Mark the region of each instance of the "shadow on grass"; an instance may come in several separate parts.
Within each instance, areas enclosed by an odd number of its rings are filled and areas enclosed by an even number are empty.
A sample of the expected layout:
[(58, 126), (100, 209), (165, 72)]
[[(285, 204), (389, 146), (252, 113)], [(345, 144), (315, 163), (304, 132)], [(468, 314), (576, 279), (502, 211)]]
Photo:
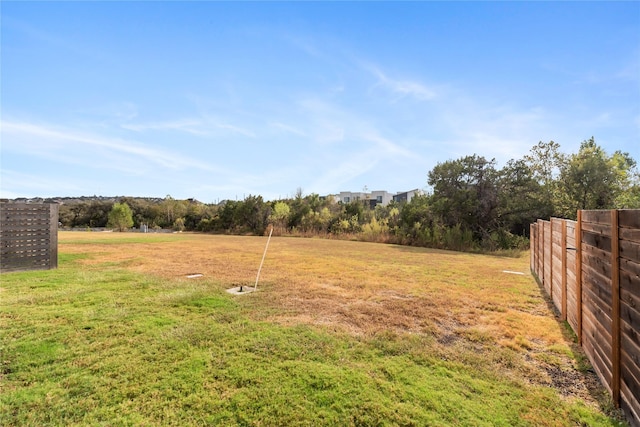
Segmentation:
[[(548, 295), (539, 277), (533, 272), (531, 272), (538, 286), (540, 296), (544, 301), (549, 311), (554, 314), (554, 319), (557, 323), (562, 333), (563, 338), (569, 346), (571, 350), (571, 356), (575, 364), (576, 370), (582, 374), (585, 380), (584, 383), (590, 395), (598, 404), (603, 413), (616, 421), (621, 425), (626, 426), (628, 424), (621, 409), (616, 408), (610, 395), (601, 380), (596, 373), (579, 341), (580, 340), (568, 321), (562, 319), (562, 314), (555, 305), (550, 295)], [(553, 377), (552, 373), (549, 374)]]

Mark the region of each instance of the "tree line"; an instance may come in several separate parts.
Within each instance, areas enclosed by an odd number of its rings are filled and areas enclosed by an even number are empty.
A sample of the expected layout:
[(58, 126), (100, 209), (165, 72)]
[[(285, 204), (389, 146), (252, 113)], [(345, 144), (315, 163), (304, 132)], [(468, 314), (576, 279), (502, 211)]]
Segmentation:
[(117, 228), (142, 227), (206, 232), (262, 235), (272, 225), (276, 234), (334, 237), (460, 250), (492, 250), (525, 248), (528, 244), (529, 224), (539, 218), (560, 217), (574, 219), (578, 209), (609, 209), (640, 208), (640, 177), (636, 162), (629, 154), (618, 151), (610, 155), (591, 138), (582, 142), (577, 153), (563, 154), (556, 142), (539, 142), (521, 159), (511, 160), (502, 168), (497, 167), (496, 161), (476, 154), (439, 163), (427, 174), (427, 183), (432, 190), (405, 203), (392, 202), (385, 206), (378, 205), (373, 208), (361, 201), (342, 203), (315, 194), (305, 195), (299, 189), (294, 197), (266, 202), (260, 195), (251, 195), (240, 201), (226, 201), (217, 205), (200, 203), (194, 200), (177, 200), (168, 196), (160, 201), (123, 197), (118, 202), (96, 201), (61, 205), (60, 222), (67, 227), (106, 227)]

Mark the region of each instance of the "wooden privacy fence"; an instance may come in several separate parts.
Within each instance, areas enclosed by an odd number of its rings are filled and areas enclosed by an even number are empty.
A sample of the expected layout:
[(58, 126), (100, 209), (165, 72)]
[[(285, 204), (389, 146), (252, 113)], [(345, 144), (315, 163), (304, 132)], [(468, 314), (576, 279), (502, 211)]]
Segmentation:
[(621, 408), (633, 426), (640, 427), (640, 210), (579, 211), (577, 221), (553, 218), (549, 221), (539, 220), (531, 226), (531, 270), (550, 297), (563, 319), (567, 321), (577, 335), (579, 341), (601, 381), (608, 388), (615, 404)]
[(50, 204), (6, 203), (2, 202), (0, 206), (0, 271), (4, 272), (56, 268), (58, 255), (58, 204)]

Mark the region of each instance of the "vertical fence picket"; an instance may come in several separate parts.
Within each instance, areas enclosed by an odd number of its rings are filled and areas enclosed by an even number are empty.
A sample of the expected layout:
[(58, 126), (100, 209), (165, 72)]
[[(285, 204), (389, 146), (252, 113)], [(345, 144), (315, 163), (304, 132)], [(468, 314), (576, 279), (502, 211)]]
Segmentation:
[(540, 224), (542, 229), (541, 232), (542, 233), (541, 240), (540, 248), (541, 248), (540, 252), (541, 264), (541, 283), (543, 288), (545, 288), (546, 284), (545, 283), (545, 249), (544, 243), (545, 235), (545, 231), (544, 222), (541, 221)]
[(535, 259), (536, 253), (535, 246), (536, 242), (535, 233), (535, 225), (533, 222), (530, 226), (529, 234), (530, 236), (530, 271), (534, 271)]
[(612, 301), (612, 329), (611, 333), (612, 337), (612, 385), (611, 383), (613, 401), (619, 408), (620, 396), (620, 297), (619, 274), (619, 237), (618, 214), (618, 210), (611, 210), (611, 279)]
[(561, 223), (561, 265), (562, 272), (561, 291), (562, 292), (561, 303), (562, 307), (561, 312), (563, 321), (567, 321), (567, 224), (566, 220), (562, 220)]
[(581, 210), (577, 212), (577, 219), (575, 232), (576, 250), (576, 268), (575, 266), (576, 274), (576, 292), (577, 324), (577, 333), (579, 345), (583, 345), (582, 327), (583, 323), (583, 303), (582, 298), (583, 294), (582, 287), (582, 212)]
[(553, 303), (553, 228), (551, 220), (549, 223), (549, 280), (550, 298)]

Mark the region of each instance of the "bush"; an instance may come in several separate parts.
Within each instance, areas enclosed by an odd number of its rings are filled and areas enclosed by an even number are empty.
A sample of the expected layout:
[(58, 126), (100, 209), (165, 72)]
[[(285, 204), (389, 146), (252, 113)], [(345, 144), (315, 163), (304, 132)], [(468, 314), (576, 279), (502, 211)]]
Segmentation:
[(518, 250), (525, 250), (529, 248), (529, 239), (524, 236), (515, 235), (504, 229), (500, 229), (491, 233), (488, 239), (483, 240), (483, 248), (490, 251), (501, 250), (509, 250), (513, 249)]
[(389, 228), (385, 219), (379, 222), (374, 216), (370, 222), (362, 226), (362, 230), (359, 237), (361, 241), (384, 243), (389, 241)]

